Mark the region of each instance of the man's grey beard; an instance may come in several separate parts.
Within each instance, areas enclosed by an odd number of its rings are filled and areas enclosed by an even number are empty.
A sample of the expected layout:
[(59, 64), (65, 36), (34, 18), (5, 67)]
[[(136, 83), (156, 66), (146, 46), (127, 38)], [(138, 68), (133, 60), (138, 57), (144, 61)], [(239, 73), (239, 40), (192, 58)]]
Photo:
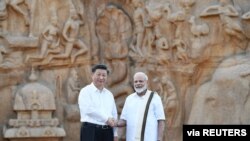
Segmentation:
[(135, 88), (134, 86), (134, 88), (137, 93), (141, 93), (147, 89), (147, 85), (145, 85), (141, 88)]

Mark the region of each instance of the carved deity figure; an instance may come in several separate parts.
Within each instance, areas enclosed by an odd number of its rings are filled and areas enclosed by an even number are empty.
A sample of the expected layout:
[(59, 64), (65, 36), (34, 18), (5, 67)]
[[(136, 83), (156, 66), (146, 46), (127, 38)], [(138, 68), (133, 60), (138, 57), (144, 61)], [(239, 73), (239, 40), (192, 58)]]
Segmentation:
[(129, 45), (128, 40), (132, 35), (132, 26), (128, 16), (125, 12), (114, 4), (110, 4), (105, 7), (100, 13), (97, 20), (96, 25), (96, 33), (97, 33), (101, 43), (100, 49), (101, 51), (100, 59), (109, 66), (111, 78), (108, 81), (108, 87), (114, 92), (115, 96), (118, 100), (117, 103), (118, 111), (121, 111), (124, 103), (122, 97), (128, 93), (133, 91), (129, 83), (128, 55)]
[(48, 54), (53, 53), (59, 53), (60, 51), (59, 45), (60, 41), (59, 29), (58, 24), (57, 16), (54, 15), (51, 19), (51, 23), (47, 26), (45, 28), (42, 33), (41, 42), (41, 50), (39, 55), (28, 55), (26, 59), (26, 63), (27, 62), (31, 59), (40, 60), (45, 58)]
[[(112, 84), (113, 84), (117, 83), (125, 79), (127, 75), (127, 66), (126, 61), (128, 54), (128, 49), (127, 44), (123, 41), (121, 40), (121, 36), (118, 31), (118, 26), (117, 26), (115, 21), (111, 20), (109, 29), (110, 31), (110, 39), (105, 47), (105, 60), (112, 70), (112, 74), (116, 75), (116, 77), (113, 77), (112, 80)], [(117, 75), (118, 73), (118, 77)]]
[[(80, 26), (83, 24), (83, 21), (79, 19), (79, 16), (76, 10), (73, 5), (71, 5), (70, 10), (70, 16), (66, 22), (62, 33), (63, 38), (66, 42), (65, 45), (65, 49), (64, 53), (60, 54), (53, 55), (49, 57), (48, 62), (49, 62), (54, 59), (60, 59), (67, 58), (71, 57), (71, 61), (72, 63), (75, 61), (76, 57), (82, 54), (84, 54), (88, 51), (88, 47), (87, 46), (84, 42), (79, 39), (78, 40), (79, 30)], [(74, 47), (80, 49), (74, 54), (72, 54), (73, 49)]]

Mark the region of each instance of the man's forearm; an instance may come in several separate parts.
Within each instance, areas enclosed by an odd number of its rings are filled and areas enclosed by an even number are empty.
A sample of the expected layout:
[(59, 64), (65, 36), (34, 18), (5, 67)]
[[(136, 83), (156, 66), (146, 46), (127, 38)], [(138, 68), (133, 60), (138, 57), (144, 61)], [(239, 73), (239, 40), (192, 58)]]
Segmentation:
[(165, 128), (165, 120), (158, 120), (158, 128), (157, 137), (157, 141), (163, 141), (163, 136)]
[(118, 130), (118, 135), (119, 141), (125, 141), (125, 131), (126, 121), (122, 119), (121, 119), (116, 122), (116, 126), (119, 127)]

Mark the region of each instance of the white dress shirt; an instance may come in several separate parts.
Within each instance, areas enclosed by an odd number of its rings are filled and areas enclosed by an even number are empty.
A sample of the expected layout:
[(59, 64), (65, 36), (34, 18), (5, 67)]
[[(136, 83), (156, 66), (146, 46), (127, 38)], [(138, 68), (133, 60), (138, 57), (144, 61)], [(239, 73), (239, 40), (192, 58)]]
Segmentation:
[[(92, 83), (81, 89), (78, 99), (78, 102), (80, 110), (80, 117), (81, 115), (80, 121), (83, 122), (88, 122), (101, 125), (106, 125), (106, 121), (111, 117), (117, 119), (117, 110), (113, 94), (107, 89), (105, 88), (102, 89), (104, 90), (99, 90), (99, 89), (95, 87), (93, 83)], [(117, 134), (116, 132), (113, 133)]]
[[(123, 108), (122, 113), (120, 118), (126, 120), (126, 141), (134, 141), (135, 139), (137, 128), (138, 120), (139, 116), (144, 116), (139, 114), (138, 114), (142, 104), (144, 101), (146, 97), (146, 95), (140, 97), (135, 92), (127, 97)], [(156, 141), (157, 139), (157, 128), (158, 120), (165, 120), (165, 116), (163, 107), (161, 99), (159, 95), (155, 92), (149, 107), (148, 114), (146, 122), (145, 132), (144, 137), (144, 141)]]

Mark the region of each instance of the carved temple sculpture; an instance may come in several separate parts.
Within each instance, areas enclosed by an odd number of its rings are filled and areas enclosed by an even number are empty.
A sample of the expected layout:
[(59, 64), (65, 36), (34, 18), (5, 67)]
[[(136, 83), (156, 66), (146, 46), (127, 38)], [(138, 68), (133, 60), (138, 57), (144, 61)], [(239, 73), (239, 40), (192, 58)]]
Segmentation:
[(14, 110), (17, 114), (17, 119), (10, 119), (8, 123), (7, 127), (4, 128), (4, 137), (12, 141), (19, 140), (24, 140), (22, 141), (31, 140), (43, 140), (43, 138), (50, 138), (51, 141), (58, 141), (62, 137), (66, 135), (65, 131), (59, 124), (59, 118), (53, 117), (53, 113), (56, 109), (55, 104), (55, 94), (47, 87), (42, 84), (38, 83), (36, 75), (33, 70), (29, 78), (30, 82), (26, 84), (18, 90), (14, 99)]
[(158, 92), (162, 99), (167, 118), (166, 123), (166, 131), (164, 135), (164, 141), (182, 141), (182, 124), (250, 124), (250, 56), (250, 0), (0, 0), (0, 127), (0, 141), (77, 141), (81, 139), (79, 134), (81, 125), (77, 100), (80, 89), (91, 82), (91, 66), (97, 63), (104, 63), (110, 68), (110, 75), (106, 86), (114, 95), (118, 111), (120, 115), (126, 97), (133, 92), (133, 74), (137, 71), (143, 71), (148, 74), (150, 89)]

